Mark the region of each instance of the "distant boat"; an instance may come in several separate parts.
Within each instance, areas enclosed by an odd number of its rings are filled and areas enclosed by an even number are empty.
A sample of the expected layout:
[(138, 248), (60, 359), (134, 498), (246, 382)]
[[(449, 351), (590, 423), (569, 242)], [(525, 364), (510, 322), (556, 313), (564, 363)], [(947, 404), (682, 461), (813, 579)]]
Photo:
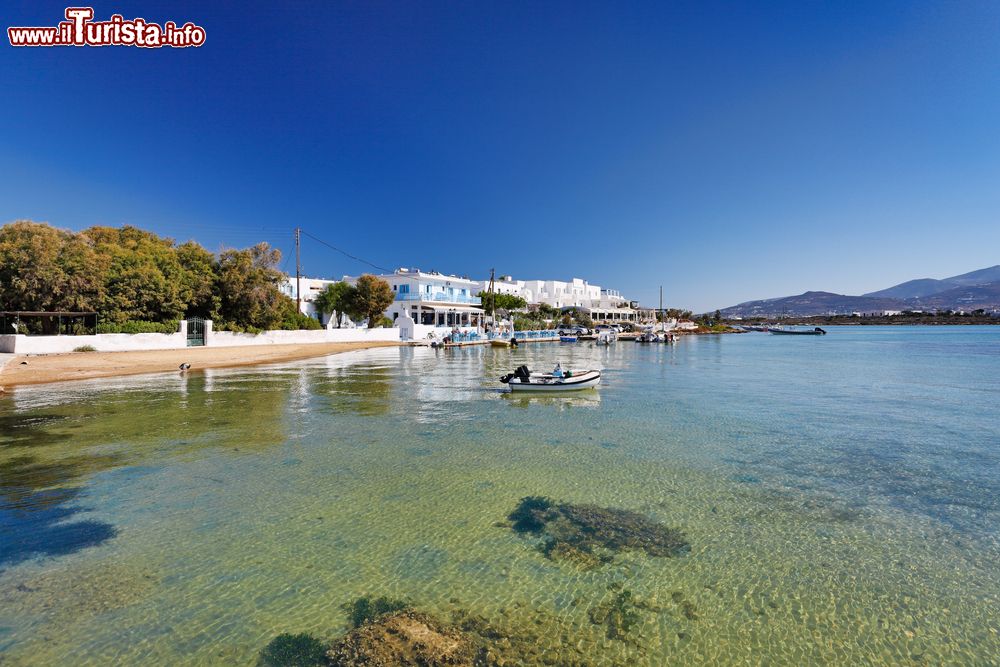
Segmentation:
[(781, 329), (783, 328), (769, 328), (768, 331), (773, 334), (784, 335), (825, 335), (827, 332), (821, 328), (817, 327), (811, 330)]
[(611, 331), (602, 331), (596, 336), (595, 344), (600, 345), (609, 345), (617, 340), (617, 337), (615, 333)]
[(569, 343), (574, 343), (578, 342), (578, 336), (574, 335), (561, 335), (560, 338), (560, 342)]
[(495, 338), (490, 341), (491, 346), (496, 347), (510, 347), (511, 344), (509, 340), (500, 338)]

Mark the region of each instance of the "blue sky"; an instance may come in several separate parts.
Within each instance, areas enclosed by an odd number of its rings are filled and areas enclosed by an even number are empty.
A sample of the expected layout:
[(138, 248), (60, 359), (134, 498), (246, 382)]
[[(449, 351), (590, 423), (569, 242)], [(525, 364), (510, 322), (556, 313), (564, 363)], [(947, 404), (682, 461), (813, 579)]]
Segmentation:
[[(194, 238), (212, 250), (267, 240), (289, 253), (294, 226), (378, 264), (486, 276), (491, 268), (523, 278), (587, 278), (655, 306), (660, 283), (668, 304), (700, 310), (816, 289), (858, 294), (917, 277), (944, 277), (1000, 262), (1000, 2), (396, 2), (95, 3), (98, 20), (116, 13), (160, 23), (193, 21), (207, 29), (206, 45), (197, 49), (76, 48), (0, 49), (0, 221), (29, 218), (76, 230), (94, 224), (134, 224), (183, 240)], [(368, 268), (307, 239), (302, 252), (306, 274), (338, 277)], [(3, 4), (3, 25), (56, 25), (66, 4), (35, 0)]]

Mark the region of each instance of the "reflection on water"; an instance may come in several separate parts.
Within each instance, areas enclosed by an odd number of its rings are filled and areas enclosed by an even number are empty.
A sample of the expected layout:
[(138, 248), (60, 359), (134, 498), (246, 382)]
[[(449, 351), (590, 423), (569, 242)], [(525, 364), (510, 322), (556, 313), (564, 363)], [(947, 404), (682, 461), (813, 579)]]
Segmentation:
[[(478, 618), (530, 653), (524, 664), (729, 664), (753, 659), (774, 664), (986, 664), (1000, 654), (1000, 521), (1000, 423), (989, 419), (1000, 399), (1000, 331), (967, 328), (836, 329), (819, 341), (760, 335), (688, 338), (672, 346), (533, 344), (517, 348), (382, 349), (270, 367), (33, 387), (0, 396), (0, 662), (12, 664), (254, 664), (259, 650), (278, 632), (310, 632), (330, 642), (348, 628), (340, 606), (367, 594), (407, 600), (438, 619)], [(625, 535), (613, 519), (678, 529), (692, 547), (676, 557), (660, 558), (632, 548), (598, 563), (575, 542), (551, 559), (509, 528), (510, 509), (526, 496), (547, 496), (573, 508), (596, 507), (609, 535)], [(506, 394), (496, 379), (519, 365), (549, 369), (556, 364), (604, 369), (601, 389), (559, 396)], [(555, 516), (548, 528), (558, 539), (568, 526)]]

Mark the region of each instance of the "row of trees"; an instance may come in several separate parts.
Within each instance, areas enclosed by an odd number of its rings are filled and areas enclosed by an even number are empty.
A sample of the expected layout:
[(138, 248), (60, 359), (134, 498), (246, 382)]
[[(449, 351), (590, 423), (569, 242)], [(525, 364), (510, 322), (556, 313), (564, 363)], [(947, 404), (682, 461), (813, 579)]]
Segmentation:
[(264, 242), (246, 249), (229, 249), (215, 255), (191, 240), (183, 244), (131, 226), (119, 228), (95, 226), (76, 233), (29, 221), (18, 221), (0, 227), (0, 311), (96, 311), (105, 326), (139, 322), (163, 323), (196, 316), (214, 320), (219, 329), (248, 330), (318, 328), (320, 323), (298, 312), (295, 302), (278, 289), (283, 275), (277, 268), (282, 254)]

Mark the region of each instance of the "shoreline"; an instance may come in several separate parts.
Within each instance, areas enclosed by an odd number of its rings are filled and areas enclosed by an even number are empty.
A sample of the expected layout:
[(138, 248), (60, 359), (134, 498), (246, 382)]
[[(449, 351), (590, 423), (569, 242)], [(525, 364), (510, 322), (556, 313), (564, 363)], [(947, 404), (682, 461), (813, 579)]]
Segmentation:
[(338, 353), (383, 347), (399, 347), (399, 342), (345, 342), (340, 343), (280, 344), (261, 346), (203, 347), (168, 350), (101, 352), (79, 352), (43, 355), (17, 355), (0, 365), (0, 392), (14, 387), (59, 382), (178, 371), (180, 364), (189, 362), (192, 370), (237, 367), (292, 361)]

